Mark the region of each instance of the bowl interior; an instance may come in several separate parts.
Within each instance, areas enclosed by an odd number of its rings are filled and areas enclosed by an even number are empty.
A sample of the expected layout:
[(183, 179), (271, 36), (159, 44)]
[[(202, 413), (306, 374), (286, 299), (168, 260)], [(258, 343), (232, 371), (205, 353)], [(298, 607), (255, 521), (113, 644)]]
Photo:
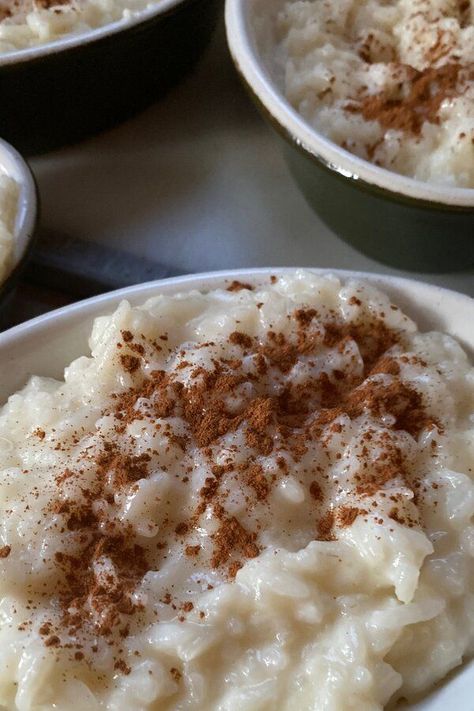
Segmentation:
[(237, 67), (254, 94), (283, 132), (302, 149), (341, 175), (354, 181), (360, 181), (388, 192), (429, 203), (460, 208), (474, 208), (474, 189), (451, 187), (426, 183), (379, 167), (350, 153), (316, 131), (290, 104), (285, 97), (284, 88), (285, 56), (275, 50), (278, 40), (275, 28), (275, 19), (286, 0), (226, 0), (226, 23), (229, 46)]

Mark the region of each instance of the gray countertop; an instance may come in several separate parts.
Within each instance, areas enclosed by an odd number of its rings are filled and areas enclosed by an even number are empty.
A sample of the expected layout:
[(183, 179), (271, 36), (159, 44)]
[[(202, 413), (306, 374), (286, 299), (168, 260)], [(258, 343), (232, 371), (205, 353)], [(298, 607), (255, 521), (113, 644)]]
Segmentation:
[[(38, 181), (42, 202), (42, 225), (44, 230), (80, 238), (160, 262), (177, 271), (195, 272), (235, 267), (294, 265), (352, 269), (402, 274), (361, 255), (334, 235), (313, 213), (294, 184), (272, 135), (240, 85), (227, 52), (222, 25), (202, 61), (190, 76), (158, 103), (137, 117), (97, 137), (54, 153), (32, 159), (31, 165)], [(12, 307), (16, 319), (25, 318), (70, 300), (67, 296), (28, 287), (20, 290)], [(457, 273), (409, 275), (474, 295), (474, 269)]]

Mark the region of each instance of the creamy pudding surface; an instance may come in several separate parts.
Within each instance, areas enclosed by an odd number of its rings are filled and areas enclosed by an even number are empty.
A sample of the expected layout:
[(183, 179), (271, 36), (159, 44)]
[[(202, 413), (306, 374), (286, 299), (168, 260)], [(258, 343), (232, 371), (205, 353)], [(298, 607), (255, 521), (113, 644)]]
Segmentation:
[(68, 35), (77, 35), (86, 33), (91, 30), (121, 20), (128, 20), (145, 9), (159, 3), (159, 0), (0, 0), (0, 54), (14, 51), (52, 42)]
[(301, 0), (292, 0), (284, 4), (276, 19), (277, 48), (276, 54), (285, 74), (285, 92), (290, 102), (312, 126), (339, 145), (374, 164), (423, 181), (443, 185), (474, 189), (474, 0)]
[(2, 283), (10, 271), (12, 264), (15, 224), (18, 210), (19, 186), (15, 180), (4, 173), (0, 170), (0, 284)]
[(474, 443), (474, 371), (461, 347), (448, 335), (422, 332), (382, 293), (366, 283), (298, 271), (267, 279), (256, 287), (234, 281), (220, 290), (156, 296), (139, 308), (123, 302), (113, 315), (96, 319), (90, 340), (91, 356), (79, 358), (66, 368), (64, 381), (35, 377), (0, 410), (0, 708), (23, 711), (129, 711), (312, 711), (381, 710), (398, 699), (418, 697), (471, 655), (474, 647)]

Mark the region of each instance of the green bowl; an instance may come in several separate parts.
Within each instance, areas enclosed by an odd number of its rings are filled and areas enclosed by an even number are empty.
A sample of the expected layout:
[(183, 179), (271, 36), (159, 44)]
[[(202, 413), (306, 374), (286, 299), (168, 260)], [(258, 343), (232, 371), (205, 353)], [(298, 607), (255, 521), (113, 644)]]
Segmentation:
[(279, 86), (272, 63), (271, 48), (272, 43), (271, 24), (279, 5), (275, 0), (226, 0), (226, 23), (229, 46), (238, 72), (265, 118), (272, 127), (281, 142), (290, 170), (307, 201), (324, 222), (343, 239), (364, 253), (377, 260), (402, 269), (432, 272), (442, 272), (466, 268), (474, 264), (474, 190), (439, 186), (415, 180), (376, 166), (353, 155), (317, 132), (291, 107)]
[(221, 6), (221, 0), (160, 0), (130, 19), (112, 23), (78, 35), (67, 35), (54, 42), (0, 55), (0, 135), (26, 154), (42, 152), (76, 141), (109, 127), (141, 110), (158, 98), (184, 75), (200, 56), (212, 34)]

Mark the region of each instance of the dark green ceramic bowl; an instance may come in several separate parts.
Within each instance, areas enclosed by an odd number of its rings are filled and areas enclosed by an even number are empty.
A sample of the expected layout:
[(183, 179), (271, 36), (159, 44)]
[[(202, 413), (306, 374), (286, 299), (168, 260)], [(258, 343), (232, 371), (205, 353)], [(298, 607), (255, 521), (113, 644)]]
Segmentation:
[(399, 175), (364, 161), (338, 146), (314, 130), (289, 104), (281, 91), (272, 62), (272, 22), (279, 5), (278, 0), (226, 0), (226, 23), (229, 46), (238, 71), (264, 116), (282, 140), (285, 154), (291, 171), (308, 202), (329, 227), (345, 240), (366, 254), (382, 262), (404, 269), (434, 272), (465, 268), (474, 264), (474, 190), (436, 186)]
[(216, 22), (221, 0), (157, 0), (155, 5), (142, 11), (130, 20), (116, 22), (80, 35), (68, 35), (54, 42), (11, 53), (0, 55), (0, 135), (26, 153), (35, 153), (55, 148), (80, 139), (111, 126), (144, 108), (174, 84), (193, 66), (209, 40)]

